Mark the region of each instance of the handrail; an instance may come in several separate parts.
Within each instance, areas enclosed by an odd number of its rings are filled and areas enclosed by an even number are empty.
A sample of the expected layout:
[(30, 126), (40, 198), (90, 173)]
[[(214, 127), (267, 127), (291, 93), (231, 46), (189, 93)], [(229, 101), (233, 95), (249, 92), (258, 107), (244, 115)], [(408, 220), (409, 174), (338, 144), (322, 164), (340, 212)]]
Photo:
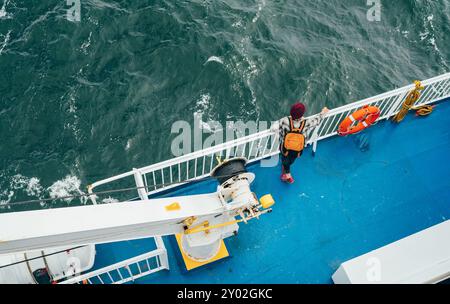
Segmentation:
[[(215, 152), (231, 147), (235, 147), (253, 140), (254, 139), (258, 139), (266, 135), (270, 135), (272, 134), (269, 129), (257, 133), (251, 134), (247, 136), (238, 138), (221, 144), (217, 145), (201, 150), (196, 151), (174, 158), (170, 159), (157, 163), (144, 167), (137, 169), (142, 173), (147, 173), (159, 168), (168, 166), (176, 164), (192, 159), (193, 156), (199, 156), (208, 155)], [(133, 171), (129, 171), (100, 181), (95, 182), (90, 185), (94, 188), (100, 185), (105, 183), (105, 181), (109, 182), (115, 180), (123, 178), (128, 176), (132, 176), (134, 173)]]
[[(237, 156), (246, 156), (251, 163), (278, 154), (278, 134), (268, 129), (247, 136), (238, 138), (224, 143), (167, 160), (127, 172), (93, 183), (90, 188), (90, 193), (95, 187), (128, 177), (134, 176), (136, 183), (140, 180), (145, 187), (147, 196), (193, 181), (207, 177), (215, 162), (215, 156), (219, 155), (227, 158), (232, 155)], [(318, 141), (337, 135), (337, 127), (343, 119), (357, 109), (365, 105), (373, 105), (379, 107), (381, 111), (379, 120), (388, 119), (398, 112), (408, 93), (414, 88), (414, 83), (403, 87), (355, 102), (332, 109), (326, 114), (320, 124), (312, 131), (306, 144), (313, 146), (312, 152), (316, 151)], [(430, 104), (446, 98), (450, 96), (450, 73), (448, 73), (422, 81), (423, 91), (416, 105)], [(243, 152), (235, 154), (232, 150), (243, 146)], [(144, 200), (145, 191), (138, 194)], [(310, 119), (318, 115), (316, 114), (305, 118)], [(90, 197), (96, 203), (95, 196)]]
[[(154, 250), (134, 257), (102, 268), (94, 271), (59, 282), (58, 284), (102, 284), (107, 283), (116, 284), (120, 284), (135, 280), (139, 278), (164, 269), (169, 269), (167, 252), (161, 237), (154, 237), (157, 248)], [(152, 257), (157, 266), (152, 269), (151, 261)], [(138, 273), (133, 273), (131, 267), (136, 265), (135, 269)], [(147, 269), (143, 271), (143, 264)]]

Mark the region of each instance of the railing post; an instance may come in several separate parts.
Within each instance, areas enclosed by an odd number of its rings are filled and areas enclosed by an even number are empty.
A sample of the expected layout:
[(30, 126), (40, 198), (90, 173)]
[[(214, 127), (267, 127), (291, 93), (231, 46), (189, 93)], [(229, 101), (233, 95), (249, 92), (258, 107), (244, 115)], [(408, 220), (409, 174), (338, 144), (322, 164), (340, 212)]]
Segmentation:
[(160, 249), (164, 252), (163, 253), (159, 255), (161, 266), (162, 266), (166, 269), (169, 270), (169, 266), (168, 259), (167, 251), (164, 244), (163, 240), (161, 236), (155, 236), (154, 238), (158, 249)]
[(93, 193), (92, 189), (93, 191), (93, 187), (92, 185), (88, 185), (87, 188), (88, 193), (91, 194), (93, 194), (88, 196), (92, 203), (95, 205), (97, 204), (96, 197), (96, 195), (91, 193)]
[(318, 139), (318, 133), (321, 126), (326, 117), (325, 115), (320, 122), (315, 128), (311, 137), (312, 147), (312, 154), (314, 158), (316, 152)]
[(141, 172), (137, 169), (135, 168), (133, 168), (135, 183), (136, 183), (137, 191), (141, 200), (145, 200), (148, 199), (147, 193), (147, 189), (145, 187), (142, 176)]

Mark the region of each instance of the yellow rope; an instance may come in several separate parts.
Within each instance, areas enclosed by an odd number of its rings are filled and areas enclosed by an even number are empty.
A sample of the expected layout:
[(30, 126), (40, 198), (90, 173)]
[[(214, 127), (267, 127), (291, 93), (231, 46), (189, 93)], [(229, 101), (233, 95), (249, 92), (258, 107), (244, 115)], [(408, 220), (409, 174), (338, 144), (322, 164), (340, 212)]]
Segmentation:
[(422, 105), (424, 106), (420, 106), (412, 108), (412, 110), (416, 111), (416, 115), (419, 116), (426, 116), (430, 114), (433, 110), (433, 106), (429, 105)]
[(399, 112), (393, 117), (393, 121), (397, 122), (398, 123), (402, 121), (416, 101), (418, 100), (421, 94), (421, 92), (419, 92), (425, 88), (422, 86), (420, 81), (414, 81), (415, 87), (407, 96), (405, 102), (403, 103), (401, 108)]

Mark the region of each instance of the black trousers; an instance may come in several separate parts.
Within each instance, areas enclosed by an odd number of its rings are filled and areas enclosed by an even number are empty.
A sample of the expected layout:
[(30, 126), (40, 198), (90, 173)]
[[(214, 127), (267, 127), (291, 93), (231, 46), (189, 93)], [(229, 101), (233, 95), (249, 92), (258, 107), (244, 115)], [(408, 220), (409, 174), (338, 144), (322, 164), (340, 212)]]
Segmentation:
[(282, 164), (284, 171), (284, 173), (290, 173), (290, 167), (295, 161), (300, 155), (301, 157), (302, 152), (301, 152), (293, 151), (288, 150), (287, 153), (283, 146), (280, 149), (281, 154)]

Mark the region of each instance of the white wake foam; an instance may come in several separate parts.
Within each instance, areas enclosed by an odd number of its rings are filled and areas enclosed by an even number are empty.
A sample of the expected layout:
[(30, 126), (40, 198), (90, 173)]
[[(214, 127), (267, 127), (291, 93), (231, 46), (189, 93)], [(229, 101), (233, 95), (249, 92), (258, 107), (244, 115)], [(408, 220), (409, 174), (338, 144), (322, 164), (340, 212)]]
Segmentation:
[(0, 10), (0, 19), (2, 19), (6, 17), (8, 17), (8, 13), (6, 11), (6, 6), (9, 2), (9, 0), (5, 0), (3, 3), (2, 8)]
[(7, 45), (9, 41), (11, 32), (11, 30), (9, 30), (5, 36), (4, 41), (1, 43), (0, 48), (0, 56)]
[(209, 62), (216, 62), (222, 64), (223, 64), (223, 59), (221, 57), (215, 56), (210, 56), (205, 63), (205, 64)]
[[(85, 193), (80, 190), (81, 182), (79, 178), (73, 175), (68, 175), (61, 180), (59, 180), (54, 183), (49, 187), (47, 189), (51, 198), (60, 198), (73, 195), (79, 195)], [(88, 198), (85, 197), (80, 197), (81, 203), (85, 204)], [(71, 202), (74, 198), (65, 198), (64, 201)]]
[[(3, 190), (0, 194), (0, 206), (8, 206), (10, 203), (25, 195), (30, 198), (43, 199), (49, 197), (55, 199), (68, 196), (84, 194), (84, 192), (80, 190), (81, 182), (77, 176), (72, 175), (68, 175), (64, 178), (53, 183), (50, 187), (46, 188), (42, 186), (39, 178), (35, 177), (28, 177), (21, 174), (16, 174), (9, 179), (9, 183), (2, 185)], [(85, 204), (88, 200), (88, 197), (80, 197), (81, 204)], [(70, 202), (75, 198), (67, 198), (63, 201)], [(40, 205), (44, 207), (47, 203), (43, 202)], [(4, 175), (0, 173), (0, 177)]]
[(195, 114), (200, 115), (204, 115), (205, 113), (208, 109), (210, 105), (210, 103), (211, 97), (209, 93), (205, 93), (207, 94), (202, 94), (198, 100), (196, 102), (196, 109)]
[(258, 8), (255, 16), (252, 21), (254, 23), (260, 18), (261, 14), (261, 13), (263, 9), (266, 5), (266, 1), (264, 0), (263, 0), (262, 1), (258, 3)]
[(43, 191), (43, 187), (40, 185), (40, 181), (38, 178), (34, 177), (29, 178), (20, 174), (17, 174), (12, 177), (10, 184), (10, 188), (13, 190), (22, 190), (29, 196), (40, 197)]

